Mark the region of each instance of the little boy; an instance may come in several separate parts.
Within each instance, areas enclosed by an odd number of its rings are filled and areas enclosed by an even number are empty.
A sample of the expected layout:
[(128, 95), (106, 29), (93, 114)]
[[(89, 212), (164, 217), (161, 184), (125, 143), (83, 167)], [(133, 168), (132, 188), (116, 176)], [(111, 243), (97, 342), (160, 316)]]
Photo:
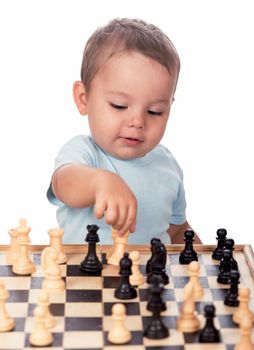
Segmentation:
[[(73, 138), (62, 147), (56, 158), (55, 169), (47, 195), (50, 202), (58, 206), (57, 215), (59, 226), (64, 229), (64, 243), (83, 243), (87, 224), (96, 224), (100, 226), (100, 239), (103, 244), (112, 244), (111, 225), (121, 234), (130, 231), (129, 242), (135, 244), (148, 244), (152, 237), (158, 237), (165, 243), (183, 243), (183, 234), (188, 226), (185, 213), (186, 205), (182, 171), (171, 153), (163, 146), (159, 144), (165, 130), (173, 101), (180, 68), (180, 62), (177, 52), (170, 40), (159, 28), (136, 19), (115, 19), (94, 32), (85, 46), (81, 71), (81, 80), (74, 83), (73, 94), (76, 105), (82, 116), (87, 114), (91, 136), (80, 135)], [(195, 243), (201, 242), (196, 235)]]

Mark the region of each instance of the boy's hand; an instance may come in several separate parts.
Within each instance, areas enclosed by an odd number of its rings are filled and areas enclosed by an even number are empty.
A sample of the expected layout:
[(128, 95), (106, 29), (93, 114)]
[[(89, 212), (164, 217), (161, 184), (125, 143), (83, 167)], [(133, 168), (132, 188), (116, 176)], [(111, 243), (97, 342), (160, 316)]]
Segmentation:
[(135, 196), (131, 190), (125, 182), (117, 175), (113, 173), (107, 172), (103, 172), (102, 174), (98, 174), (96, 181), (95, 196), (94, 213), (97, 219), (101, 219), (105, 215), (105, 220), (107, 224), (112, 225), (114, 229), (116, 229), (121, 236), (128, 231), (132, 233), (135, 231), (137, 207), (137, 202)]

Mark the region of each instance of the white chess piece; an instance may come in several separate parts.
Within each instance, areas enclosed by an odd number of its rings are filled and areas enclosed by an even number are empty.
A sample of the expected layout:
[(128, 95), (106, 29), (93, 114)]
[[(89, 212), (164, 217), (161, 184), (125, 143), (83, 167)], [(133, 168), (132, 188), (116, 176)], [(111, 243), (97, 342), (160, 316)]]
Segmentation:
[(254, 316), (252, 312), (251, 312), (249, 308), (250, 294), (250, 289), (246, 287), (240, 287), (238, 291), (238, 295), (239, 305), (233, 315), (233, 321), (238, 324), (240, 324), (242, 319), (245, 317), (248, 317), (254, 321)]
[(61, 291), (65, 289), (65, 285), (64, 281), (61, 276), (61, 271), (60, 267), (56, 262), (58, 255), (54, 248), (48, 247), (43, 250), (41, 257), (41, 265), (44, 272), (45, 277), (42, 283), (42, 288), (47, 290), (50, 291)]
[(198, 318), (197, 319), (197, 314), (195, 308), (195, 303), (194, 288), (193, 283), (187, 283), (184, 288), (184, 298), (180, 315), (176, 322), (176, 327), (178, 331), (189, 333), (195, 332), (200, 329), (200, 322)]
[(116, 231), (113, 227), (112, 229), (112, 238), (113, 244), (111, 248), (107, 254), (107, 259), (109, 259), (109, 258), (112, 254), (115, 249), (115, 244), (116, 246), (115, 239), (117, 235), (117, 229)]
[(129, 255), (129, 257), (132, 261), (132, 274), (130, 277), (130, 281), (131, 285), (135, 286), (139, 286), (143, 284), (145, 281), (145, 279), (141, 272), (139, 268), (140, 260), (140, 253), (137, 251), (131, 251)]
[(30, 242), (29, 236), (28, 236), (31, 229), (27, 224), (27, 222), (24, 218), (19, 221), (19, 225), (17, 228), (17, 233), (18, 235), (17, 242), (19, 246), (19, 252), (17, 260), (14, 261), (12, 269), (14, 273), (22, 275), (26, 274), (30, 274), (36, 271), (35, 265), (32, 262), (29, 258), (28, 251), (28, 246)]
[(241, 320), (240, 325), (240, 331), (241, 337), (239, 343), (235, 346), (234, 350), (254, 350), (254, 344), (252, 341), (252, 336), (253, 322), (251, 318), (249, 317), (245, 317)]
[(46, 346), (52, 344), (53, 340), (53, 336), (52, 335), (49, 331), (45, 324), (45, 312), (44, 308), (40, 306), (36, 306), (33, 312), (34, 318), (34, 328), (29, 338), (30, 345), (31, 344), (35, 346)]
[(203, 297), (204, 293), (204, 289), (200, 283), (199, 280), (200, 269), (200, 265), (197, 261), (193, 261), (189, 264), (188, 268), (190, 279), (190, 283), (193, 283), (194, 288), (194, 292), (195, 300), (197, 300)]
[(17, 260), (19, 253), (19, 246), (17, 241), (18, 235), (17, 229), (15, 228), (13, 229), (9, 229), (8, 232), (11, 238), (10, 243), (10, 247), (7, 254), (7, 264), (9, 265), (13, 265), (13, 263)]
[(108, 264), (118, 266), (121, 259), (122, 258), (126, 248), (128, 241), (129, 233), (128, 231), (122, 236), (121, 236), (117, 233), (115, 238), (115, 242), (113, 246), (114, 248), (114, 249), (111, 253), (107, 261)]
[(50, 237), (50, 246), (56, 250), (58, 254), (57, 263), (60, 264), (67, 262), (67, 256), (65, 252), (64, 251), (62, 243), (62, 238), (64, 231), (62, 228), (53, 228), (48, 230), (48, 233)]
[(41, 290), (40, 294), (39, 295), (38, 305), (44, 308), (45, 316), (45, 324), (47, 328), (51, 328), (54, 327), (55, 323), (55, 320), (49, 309), (50, 302), (49, 301), (49, 293), (45, 290)]
[(124, 305), (120, 303), (117, 303), (113, 305), (112, 310), (112, 314), (113, 324), (108, 334), (108, 339), (111, 343), (116, 344), (123, 344), (128, 343), (131, 339), (131, 334), (129, 330), (126, 327), (124, 323), (125, 318), (126, 314)]
[(12, 330), (15, 326), (15, 323), (14, 319), (9, 316), (6, 309), (5, 303), (9, 296), (9, 294), (6, 288), (5, 287), (4, 281), (1, 279), (0, 280), (0, 332), (4, 332)]

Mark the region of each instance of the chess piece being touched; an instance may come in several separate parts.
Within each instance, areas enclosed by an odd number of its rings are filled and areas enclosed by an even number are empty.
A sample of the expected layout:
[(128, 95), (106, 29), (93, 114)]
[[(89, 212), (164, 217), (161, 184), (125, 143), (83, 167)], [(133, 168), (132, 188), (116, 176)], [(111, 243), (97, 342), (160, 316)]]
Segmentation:
[(222, 254), (224, 247), (227, 234), (227, 230), (223, 228), (217, 230), (217, 246), (214, 250), (212, 254), (212, 258), (216, 260), (221, 260), (222, 256)]
[(198, 257), (193, 247), (194, 235), (195, 235), (193, 230), (191, 229), (187, 229), (184, 234), (184, 236), (185, 246), (183, 250), (180, 254), (179, 259), (180, 264), (188, 264), (192, 261), (198, 261)]
[(32, 262), (29, 258), (28, 252), (28, 248), (30, 241), (29, 236), (28, 236), (31, 229), (27, 224), (27, 222), (24, 218), (19, 221), (19, 225), (17, 228), (17, 233), (18, 235), (17, 242), (19, 246), (19, 251), (17, 260), (14, 261), (12, 269), (14, 273), (21, 275), (31, 274), (32, 273), (36, 271), (35, 265)]
[(214, 323), (215, 312), (215, 308), (213, 304), (212, 304), (205, 305), (204, 311), (205, 313), (206, 322), (204, 327), (200, 332), (199, 338), (199, 342), (204, 343), (215, 343), (220, 342), (220, 331), (215, 328)]
[(112, 317), (113, 323), (111, 328), (108, 334), (108, 341), (114, 344), (124, 344), (128, 343), (131, 339), (131, 335), (130, 331), (126, 328), (124, 321), (125, 321), (126, 314), (125, 307), (122, 303), (117, 303), (113, 305), (112, 310)]
[(111, 256), (115, 249), (116, 244), (115, 240), (118, 234), (118, 231), (116, 230), (112, 227), (112, 236), (113, 246), (112, 244), (111, 248), (107, 254), (107, 258), (108, 260), (110, 256)]
[(128, 243), (129, 231), (127, 231), (124, 235), (120, 236), (117, 231), (117, 233), (115, 233), (115, 240), (113, 245), (113, 249), (110, 254), (110, 255), (107, 260), (107, 263), (111, 265), (118, 266), (121, 259), (126, 249), (127, 243)]
[(47, 290), (50, 291), (60, 291), (65, 289), (65, 285), (64, 281), (61, 276), (61, 271), (60, 266), (56, 263), (58, 255), (54, 248), (48, 247), (43, 250), (41, 257), (41, 264), (45, 277), (42, 283), (42, 288)]
[(46, 346), (52, 344), (53, 340), (53, 336), (52, 335), (49, 331), (45, 324), (45, 312), (44, 308), (40, 306), (36, 306), (33, 312), (34, 318), (34, 328), (31, 334), (30, 335), (29, 340), (30, 344), (34, 345), (35, 346)]
[(56, 250), (58, 254), (58, 257), (56, 261), (59, 264), (63, 264), (67, 262), (67, 256), (65, 252), (64, 251), (62, 243), (62, 238), (64, 231), (62, 228), (51, 228), (53, 229), (49, 229), (48, 232), (50, 239), (50, 246)]
[(85, 273), (89, 275), (93, 275), (95, 276), (100, 275), (100, 274), (102, 270), (102, 264), (98, 257), (96, 253), (96, 245), (100, 240), (99, 241), (99, 236), (97, 232), (99, 228), (99, 226), (95, 225), (88, 225), (87, 228), (88, 232), (85, 240), (88, 244), (88, 252), (85, 258), (81, 263), (80, 266), (80, 270)]
[[(6, 309), (5, 303), (9, 296), (9, 293), (5, 287), (4, 281), (1, 278), (0, 281), (0, 332), (6, 332), (11, 330), (15, 327), (15, 323), (14, 319), (10, 317)], [(1, 340), (1, 335), (0, 338)]]

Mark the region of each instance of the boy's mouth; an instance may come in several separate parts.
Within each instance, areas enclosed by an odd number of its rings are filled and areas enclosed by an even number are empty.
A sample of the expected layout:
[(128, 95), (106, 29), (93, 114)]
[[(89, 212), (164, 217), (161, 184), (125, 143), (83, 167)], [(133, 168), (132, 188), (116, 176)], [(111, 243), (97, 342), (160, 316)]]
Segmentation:
[(121, 137), (122, 140), (125, 144), (130, 145), (137, 145), (142, 143), (143, 141), (141, 139), (129, 137)]

